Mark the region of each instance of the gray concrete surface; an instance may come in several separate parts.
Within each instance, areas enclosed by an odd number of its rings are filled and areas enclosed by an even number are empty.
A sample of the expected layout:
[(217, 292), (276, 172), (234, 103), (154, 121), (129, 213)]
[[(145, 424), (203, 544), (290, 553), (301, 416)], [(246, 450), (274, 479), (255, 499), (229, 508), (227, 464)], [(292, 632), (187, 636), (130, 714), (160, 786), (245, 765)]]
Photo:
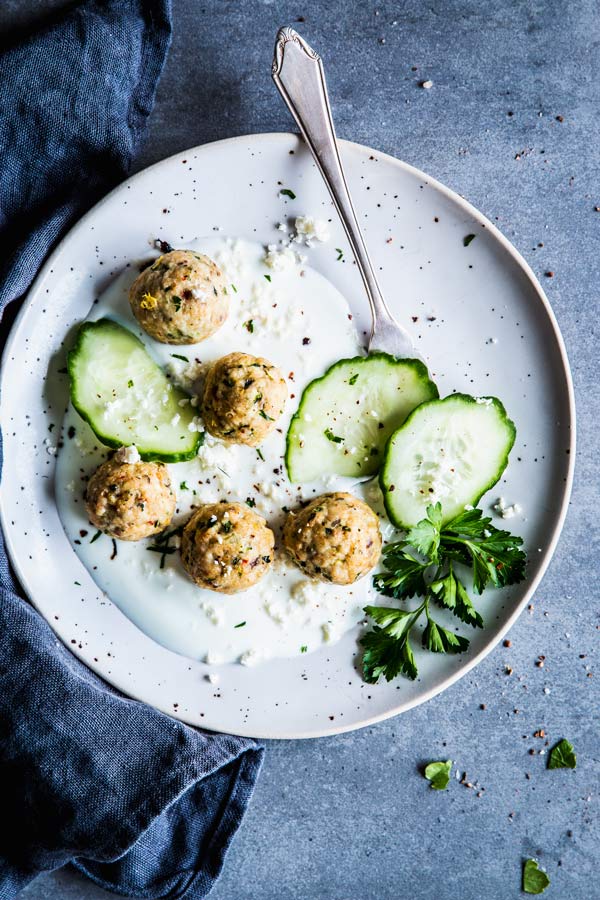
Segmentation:
[[(212, 900), (393, 900), (503, 900), (520, 896), (521, 859), (537, 855), (553, 881), (545, 896), (567, 900), (598, 899), (598, 698), (592, 653), (598, 637), (598, 475), (596, 441), (599, 413), (597, 326), (600, 265), (600, 218), (598, 85), (600, 81), (598, 6), (594, 0), (499, 0), (495, 4), (466, 0), (268, 2), (221, 0), (174, 0), (174, 42), (138, 168), (194, 144), (248, 132), (290, 130), (290, 121), (269, 80), (273, 36), (278, 25), (305, 19), (298, 27), (325, 56), (339, 135), (382, 149), (424, 169), (464, 195), (500, 226), (541, 276), (566, 339), (579, 398), (579, 457), (574, 493), (563, 538), (530, 612), (524, 614), (511, 632), (512, 647), (497, 649), (478, 669), (434, 701), (399, 718), (361, 732), (319, 741), (271, 743), (252, 807), (235, 842)], [(19, 900), (98, 900), (109, 896), (68, 871), (37, 879)], [(446, 793), (430, 792), (418, 769), (425, 760), (450, 757), (483, 792), (453, 782)], [(546, 772), (542, 740), (532, 735), (543, 728), (550, 743), (566, 735), (578, 751), (577, 771)], [(0, 25), (38, 13), (49, 5), (29, 0), (4, 0)], [(434, 80), (429, 92), (417, 86), (422, 79)], [(540, 654), (546, 657), (543, 669), (534, 664)]]

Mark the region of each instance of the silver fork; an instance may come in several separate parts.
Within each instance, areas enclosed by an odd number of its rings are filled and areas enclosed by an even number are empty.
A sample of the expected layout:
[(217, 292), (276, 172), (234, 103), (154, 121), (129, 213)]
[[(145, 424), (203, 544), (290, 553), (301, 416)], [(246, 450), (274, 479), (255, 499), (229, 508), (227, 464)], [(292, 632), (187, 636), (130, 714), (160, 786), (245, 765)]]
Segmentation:
[(378, 350), (403, 358), (421, 358), (408, 332), (395, 321), (386, 304), (378, 284), (356, 216), (345, 177), (337, 144), (321, 58), (291, 27), (278, 30), (272, 67), (272, 76), (276, 86), (293, 116), (312, 154), (331, 195), (347, 236), (363, 281), (372, 312), (372, 329), (368, 347), (369, 353)]

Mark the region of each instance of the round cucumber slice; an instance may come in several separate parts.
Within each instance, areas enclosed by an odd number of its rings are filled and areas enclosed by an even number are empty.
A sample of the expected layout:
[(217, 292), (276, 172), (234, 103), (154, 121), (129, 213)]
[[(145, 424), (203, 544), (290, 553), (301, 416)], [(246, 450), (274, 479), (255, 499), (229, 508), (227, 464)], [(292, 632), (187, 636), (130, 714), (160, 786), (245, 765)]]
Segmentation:
[(444, 523), (449, 521), (467, 506), (475, 506), (479, 500), (499, 479), (507, 465), (509, 453), (514, 443), (516, 430), (501, 402), (495, 397), (473, 397), (463, 394), (454, 394), (442, 400), (434, 400), (423, 404), (412, 413), (401, 427), (392, 434), (386, 448), (380, 478), (386, 509), (393, 524), (400, 528), (410, 528), (426, 517), (426, 506), (439, 501), (442, 506)]
[(323, 376), (311, 382), (303, 392), (298, 409), (291, 421), (287, 434), (286, 463), (289, 479), (296, 483), (311, 481), (323, 475), (334, 474), (355, 477), (375, 474), (380, 467), (386, 442), (390, 434), (401, 425), (412, 410), (420, 404), (439, 395), (424, 364), (418, 360), (400, 359), (379, 351), (368, 356), (341, 360), (332, 365)]
[(128, 330), (111, 319), (84, 323), (79, 329), (74, 347), (69, 353), (67, 363), (71, 386), (71, 400), (76, 410), (91, 427), (101, 442), (110, 447), (135, 445), (144, 461), (175, 462), (193, 458), (196, 454), (204, 434), (189, 428), (197, 412), (189, 403), (180, 406), (180, 401), (189, 397), (169, 382), (162, 370), (148, 354), (142, 342)]

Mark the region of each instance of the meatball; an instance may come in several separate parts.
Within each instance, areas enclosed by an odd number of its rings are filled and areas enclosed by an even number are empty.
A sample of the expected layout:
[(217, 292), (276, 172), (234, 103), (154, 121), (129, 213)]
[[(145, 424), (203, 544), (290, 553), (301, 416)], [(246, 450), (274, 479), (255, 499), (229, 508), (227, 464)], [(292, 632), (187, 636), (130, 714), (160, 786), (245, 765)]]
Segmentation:
[(175, 509), (176, 501), (168, 469), (163, 463), (151, 462), (125, 463), (113, 457), (101, 465), (93, 474), (87, 486), (85, 500), (89, 520), (94, 526), (112, 537), (128, 541), (136, 541), (162, 531), (169, 525)]
[(202, 404), (202, 415), (205, 427), (214, 436), (227, 442), (258, 446), (275, 427), (278, 419), (283, 411), (287, 397), (287, 385), (280, 370), (267, 360), (240, 352), (234, 352), (216, 361), (209, 370), (205, 381)]
[(218, 330), (228, 317), (229, 301), (225, 279), (218, 267), (209, 257), (189, 250), (173, 250), (164, 254), (141, 273), (130, 288), (129, 298), (132, 311), (141, 326), (150, 336), (163, 343), (172, 344), (192, 344), (203, 340)]
[(256, 584), (264, 575), (272, 563), (274, 547), (274, 535), (262, 517), (243, 504), (223, 501), (218, 503), (203, 505), (194, 512), (183, 529), (181, 541), (181, 557), (183, 565), (192, 580), (201, 587), (228, 594), (242, 591)]
[(362, 577), (376, 565), (380, 555), (382, 544), (378, 518), (368, 505), (348, 493), (338, 492), (322, 495), (316, 498), (301, 509), (288, 513), (283, 530), (283, 543), (291, 558), (308, 576), (339, 584), (350, 584)]

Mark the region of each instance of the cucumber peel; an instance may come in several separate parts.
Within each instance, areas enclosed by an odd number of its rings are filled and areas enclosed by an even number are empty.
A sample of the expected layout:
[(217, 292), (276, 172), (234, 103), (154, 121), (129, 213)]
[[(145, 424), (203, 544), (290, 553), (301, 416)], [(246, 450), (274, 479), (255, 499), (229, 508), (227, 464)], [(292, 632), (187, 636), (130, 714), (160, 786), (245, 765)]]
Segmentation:
[(443, 510), (443, 523), (448, 522), (466, 508), (476, 506), (481, 497), (498, 481), (507, 466), (509, 453), (515, 441), (516, 430), (500, 400), (494, 397), (474, 397), (463, 394), (453, 394), (444, 399), (426, 402), (412, 412), (401, 427), (392, 434), (387, 444), (379, 478), (388, 517), (397, 528), (409, 529), (426, 517), (428, 505), (440, 502)]
[(437, 388), (430, 379), (426, 366), (419, 360), (397, 358), (381, 351), (367, 356), (340, 360), (332, 365), (323, 376), (310, 382), (304, 390), (297, 410), (291, 420), (287, 435), (285, 460), (289, 479), (295, 483), (311, 481), (323, 475), (366, 476), (375, 474), (380, 467), (387, 439), (403, 422), (416, 406), (439, 396)]
[(177, 462), (193, 458), (197, 453), (204, 434), (189, 428), (197, 413), (189, 403), (180, 406), (180, 401), (189, 397), (169, 381), (163, 371), (149, 355), (143, 343), (130, 331), (112, 320), (104, 318), (96, 321), (84, 323), (79, 329), (75, 343), (68, 355), (67, 365), (71, 386), (71, 401), (78, 413), (89, 425), (102, 443), (113, 448), (135, 445), (143, 461)]

